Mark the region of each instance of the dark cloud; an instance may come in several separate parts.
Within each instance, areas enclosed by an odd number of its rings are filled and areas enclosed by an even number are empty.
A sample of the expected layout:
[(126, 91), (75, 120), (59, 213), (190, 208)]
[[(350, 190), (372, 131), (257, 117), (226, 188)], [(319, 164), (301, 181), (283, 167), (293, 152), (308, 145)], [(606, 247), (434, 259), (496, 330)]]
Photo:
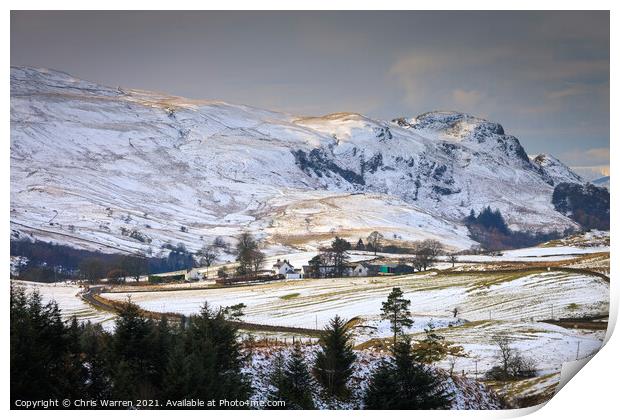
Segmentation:
[(587, 150), (609, 149), (609, 12), (259, 12), (11, 12), (11, 64), (56, 68), (104, 84), (156, 90), (194, 98), (217, 99), (303, 114), (322, 114), (340, 111), (356, 111), (378, 118), (413, 115), (432, 109), (458, 109), (498, 121), (520, 138), (529, 153), (548, 152), (566, 158), (569, 164), (608, 164), (605, 154), (587, 155)]

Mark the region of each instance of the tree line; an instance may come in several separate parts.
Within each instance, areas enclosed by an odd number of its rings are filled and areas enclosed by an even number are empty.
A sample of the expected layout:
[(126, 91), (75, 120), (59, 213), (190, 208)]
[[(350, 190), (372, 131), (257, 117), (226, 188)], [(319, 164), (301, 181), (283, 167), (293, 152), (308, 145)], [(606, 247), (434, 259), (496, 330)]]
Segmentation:
[(468, 228), (470, 237), (475, 241), (481, 244), (482, 248), (489, 251), (493, 251), (509, 249), (513, 249), (532, 246), (548, 241), (564, 237), (573, 233), (574, 229), (567, 229), (561, 232), (552, 231), (548, 232), (527, 232), (511, 230), (508, 225), (499, 209), (492, 210), (490, 206), (486, 206), (477, 214), (472, 209), (467, 217), (464, 218), (464, 223)]
[(63, 245), (38, 241), (26, 240), (11, 240), (11, 256), (27, 257), (27, 264), (19, 268), (19, 278), (24, 280), (42, 282), (52, 282), (70, 279), (81, 279), (93, 282), (108, 277), (121, 282), (127, 278), (137, 278), (142, 275), (158, 272), (174, 271), (194, 266), (194, 257), (182, 244), (165, 246), (169, 253), (167, 257), (150, 257), (140, 254), (107, 253), (78, 249)]
[(578, 223), (585, 229), (594, 229), (609, 230), (610, 226), (610, 197), (609, 190), (589, 183), (585, 185), (570, 183), (560, 183), (555, 188), (552, 197), (552, 202), (556, 210), (566, 215)]
[[(313, 277), (342, 277), (346, 272), (350, 259), (348, 252), (352, 249), (351, 243), (344, 239), (336, 236), (329, 246), (321, 248), (319, 253), (310, 260), (308, 264), (311, 270), (309, 274)], [(409, 265), (415, 271), (424, 271), (434, 265), (438, 258), (444, 251), (443, 245), (439, 241), (431, 239), (414, 242), (409, 250), (415, 256), (409, 259), (401, 258), (400, 265)], [(372, 243), (372, 249), (377, 250), (381, 249), (381, 242), (384, 236), (378, 232), (373, 232), (369, 237), (369, 243)], [(359, 249), (360, 240), (356, 249)]]
[(138, 253), (129, 254), (107, 253), (78, 249), (69, 246), (39, 241), (32, 241), (28, 239), (12, 240), (10, 246), (10, 255), (27, 258), (27, 263), (19, 268), (18, 278), (29, 281), (46, 282), (62, 281), (68, 279), (75, 279), (86, 280), (93, 283), (103, 278), (107, 278), (113, 283), (123, 282), (129, 279), (139, 280), (141, 276), (156, 273), (178, 271), (192, 268), (198, 266), (209, 267), (224, 252), (229, 252), (229, 246), (222, 237), (216, 237), (212, 243), (206, 244), (196, 252), (189, 251), (183, 243), (174, 244), (165, 244), (161, 247), (168, 255), (164, 257), (153, 257)]

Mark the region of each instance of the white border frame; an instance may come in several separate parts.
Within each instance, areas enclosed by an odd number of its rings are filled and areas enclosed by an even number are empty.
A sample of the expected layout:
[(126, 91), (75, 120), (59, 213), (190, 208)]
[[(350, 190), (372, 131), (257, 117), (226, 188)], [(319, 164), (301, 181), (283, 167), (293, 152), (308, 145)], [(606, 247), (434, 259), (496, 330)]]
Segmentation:
[[(196, 10), (201, 9), (224, 10), (275, 10), (279, 9), (298, 10), (527, 10), (610, 10), (611, 48), (610, 69), (617, 68), (617, 41), (619, 21), (612, 7), (618, 2), (592, 0), (587, 2), (530, 0), (499, 3), (490, 1), (471, 0), (467, 2), (450, 0), (444, 0), (440, 4), (428, 2), (417, 3), (387, 0), (375, 2), (345, 0), (341, 1), (298, 1), (264, 0), (259, 3), (243, 0), (231, 0), (208, 4), (197, 1), (178, 0), (173, 2), (112, 0), (86, 3), (73, 0), (41, 1), (16, 1), (8, 0), (9, 9), (34, 10), (48, 9), (51, 4), (57, 9), (114, 10), (152, 9), (157, 10)], [(608, 342), (598, 355), (543, 408), (502, 411), (491, 411), (391, 412), (390, 416), (404, 419), (418, 416), (443, 419), (448, 418), (510, 418), (534, 412), (532, 419), (560, 418), (564, 419), (609, 418), (606, 414), (616, 411), (617, 383), (620, 379), (619, 361), (616, 356), (620, 351), (617, 337), (610, 337), (617, 317), (619, 292), (612, 279), (611, 289), (610, 326), (607, 337)], [(5, 77), (2, 87), (4, 96), (2, 120), (5, 145), (1, 151), (3, 177), (0, 184), (5, 201), (2, 208), (4, 216), (1, 221), (3, 240), (1, 244), (3, 255), (8, 256), (8, 240), (10, 233), (9, 191), (10, 187), (10, 122), (8, 117), (10, 112), (10, 96), (8, 80), (10, 76), (10, 15), (7, 9), (3, 17), (2, 35), (5, 52), (2, 57)], [(3, 315), (1, 321), (5, 344), (2, 348), (3, 361), (2, 366), (1, 403), (5, 410), (9, 410), (9, 340), (5, 340), (9, 330), (8, 303), (8, 281), (4, 288), (1, 302)], [(318, 416), (325, 418), (372, 418), (387, 415), (379, 411), (354, 411), (350, 412), (334, 411), (314, 412), (304, 411), (295, 414), (303, 418)], [(81, 418), (87, 415), (94, 419), (108, 417), (111, 413), (105, 412), (69, 412), (51, 411), (43, 414), (46, 418)], [(121, 412), (112, 412), (112, 416), (149, 418), (153, 420), (167, 418), (171, 414), (166, 412)], [(283, 419), (289, 416), (289, 412), (255, 412), (250, 415), (273, 419)], [(610, 77), (611, 116), (617, 109), (617, 86)], [(39, 418), (43, 413), (11, 411), (10, 415), (15, 418)], [(246, 414), (242, 411), (224, 412), (220, 411), (214, 414), (223, 419), (234, 418)], [(614, 240), (610, 250), (612, 257), (611, 278), (616, 279), (617, 269), (614, 259), (617, 254)], [(620, 147), (610, 141), (611, 158), (610, 172), (614, 171), (616, 160), (614, 156)], [(182, 413), (192, 418), (203, 418), (210, 415), (200, 410)], [(618, 223), (618, 207), (611, 201), (612, 227)], [(618, 137), (618, 129), (611, 124), (610, 139)], [(5, 274), (8, 279), (9, 267), (8, 259), (4, 259)], [(612, 197), (616, 197), (618, 193), (615, 181), (612, 185)]]

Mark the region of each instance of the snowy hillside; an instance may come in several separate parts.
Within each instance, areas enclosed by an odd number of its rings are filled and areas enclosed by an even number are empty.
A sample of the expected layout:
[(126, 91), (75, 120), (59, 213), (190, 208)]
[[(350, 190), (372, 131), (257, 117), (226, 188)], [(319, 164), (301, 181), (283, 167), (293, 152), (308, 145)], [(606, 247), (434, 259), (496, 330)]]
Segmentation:
[(553, 156), (545, 154), (540, 154), (533, 159), (533, 162), (543, 168), (546, 172), (553, 180), (555, 184), (563, 182), (576, 183), (583, 183), (584, 181), (580, 176), (575, 173), (567, 166)]
[(433, 112), (409, 119), (378, 121), (357, 114), (341, 113), (318, 117), (301, 117), (226, 103), (191, 100), (157, 93), (106, 87), (77, 79), (58, 71), (16, 67), (11, 69), (11, 224), (14, 237), (27, 235), (86, 248), (136, 250), (158, 254), (165, 243), (184, 242), (191, 250), (219, 235), (230, 238), (246, 228), (264, 237), (272, 248), (312, 247), (336, 233), (355, 240), (377, 229), (387, 237), (408, 240), (435, 238), (454, 248), (468, 248), (472, 243), (460, 221), (472, 208), (478, 210), (487, 205), (500, 209), (513, 229), (553, 230), (574, 226), (572, 221), (554, 210), (550, 200), (554, 184), (561, 181), (581, 182), (579, 177), (554, 158), (529, 159), (516, 137), (505, 134), (501, 125), (456, 112)]
[(609, 176), (605, 176), (605, 177), (598, 178), (594, 180), (591, 181), (591, 183), (597, 186), (607, 188), (609, 191), (610, 187), (610, 178)]

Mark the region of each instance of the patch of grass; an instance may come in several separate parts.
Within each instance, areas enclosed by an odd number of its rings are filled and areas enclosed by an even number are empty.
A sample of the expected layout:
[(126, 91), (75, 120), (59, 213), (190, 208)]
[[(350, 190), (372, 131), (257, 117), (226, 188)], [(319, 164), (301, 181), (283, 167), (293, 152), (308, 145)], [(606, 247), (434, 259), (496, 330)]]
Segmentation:
[(392, 338), (373, 338), (365, 342), (359, 344), (354, 347), (355, 350), (373, 350), (377, 351), (384, 350), (384, 351), (389, 349), (392, 342)]
[(516, 280), (520, 278), (535, 274), (541, 273), (543, 271), (539, 269), (533, 269), (525, 271), (503, 271), (499, 276), (498, 273), (489, 272), (489, 274), (485, 276), (481, 276), (480, 279), (467, 290), (469, 292), (473, 291), (479, 288), (488, 288), (493, 285), (498, 285), (502, 283), (509, 282)]
[(558, 374), (552, 373), (532, 378), (520, 380), (500, 381), (483, 381), (486, 385), (503, 397), (511, 401), (514, 408), (535, 405), (537, 401), (544, 402), (551, 398), (555, 391), (558, 383), (554, 379)]
[(566, 308), (571, 311), (574, 311), (579, 309), (580, 307), (580, 305), (576, 303), (570, 303)]
[(350, 320), (346, 322), (345, 327), (350, 329), (360, 324), (363, 320), (362, 318), (356, 316), (356, 317), (351, 318)]
[(300, 293), (291, 293), (286, 295), (280, 296), (280, 299), (285, 300), (289, 300), (294, 299), (300, 296)]

